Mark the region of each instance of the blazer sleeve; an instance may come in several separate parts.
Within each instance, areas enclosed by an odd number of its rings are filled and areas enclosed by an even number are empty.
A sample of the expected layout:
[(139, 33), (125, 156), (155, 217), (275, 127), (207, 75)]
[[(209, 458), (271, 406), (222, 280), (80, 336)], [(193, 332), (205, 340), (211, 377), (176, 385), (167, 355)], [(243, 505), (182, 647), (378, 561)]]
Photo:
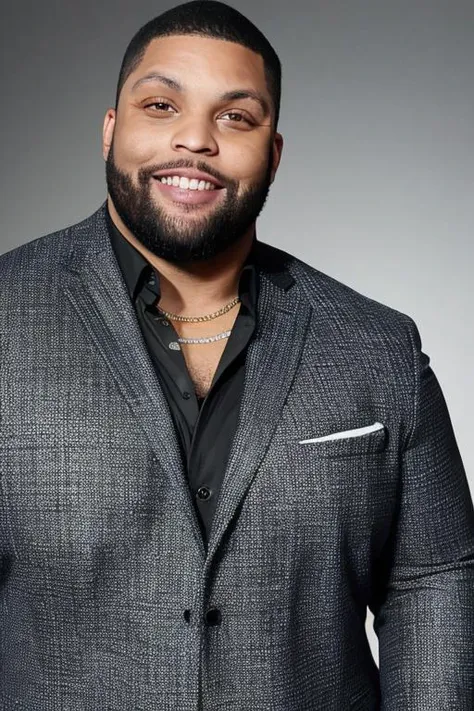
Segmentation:
[(390, 544), (381, 563), (383, 585), (374, 608), (375, 630), (379, 639), (379, 664), (383, 711), (474, 711), (474, 513), (468, 485), (444, 398), (427, 356), (421, 350), (420, 338), (415, 324), (410, 320), (409, 324), (414, 356), (414, 393), (411, 431), (400, 460), (400, 490), (399, 507)]

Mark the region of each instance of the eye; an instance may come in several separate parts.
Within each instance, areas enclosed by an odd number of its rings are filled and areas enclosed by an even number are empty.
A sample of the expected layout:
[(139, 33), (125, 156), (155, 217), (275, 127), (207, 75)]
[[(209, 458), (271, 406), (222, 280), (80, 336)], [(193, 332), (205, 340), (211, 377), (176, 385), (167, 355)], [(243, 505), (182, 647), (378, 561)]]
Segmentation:
[(244, 113), (239, 111), (229, 111), (221, 115), (220, 118), (229, 117), (229, 122), (237, 124), (242, 124), (243, 127), (248, 126), (246, 127), (254, 126), (255, 123), (251, 117)]
[(153, 113), (170, 113), (175, 110), (169, 103), (165, 101), (158, 100), (156, 101), (149, 102), (144, 105), (144, 109), (149, 109)]

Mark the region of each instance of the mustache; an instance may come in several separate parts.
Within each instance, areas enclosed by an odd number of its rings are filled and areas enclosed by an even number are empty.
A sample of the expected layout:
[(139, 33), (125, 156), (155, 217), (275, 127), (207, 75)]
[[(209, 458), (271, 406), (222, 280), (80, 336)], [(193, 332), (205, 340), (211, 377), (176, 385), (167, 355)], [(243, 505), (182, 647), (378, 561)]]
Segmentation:
[(178, 161), (172, 161), (164, 163), (155, 164), (140, 169), (138, 173), (138, 179), (141, 185), (146, 185), (154, 174), (160, 171), (170, 171), (181, 168), (192, 169), (208, 173), (223, 185), (228, 188), (238, 188), (238, 181), (231, 179), (203, 161), (195, 162), (188, 160), (182, 159)]

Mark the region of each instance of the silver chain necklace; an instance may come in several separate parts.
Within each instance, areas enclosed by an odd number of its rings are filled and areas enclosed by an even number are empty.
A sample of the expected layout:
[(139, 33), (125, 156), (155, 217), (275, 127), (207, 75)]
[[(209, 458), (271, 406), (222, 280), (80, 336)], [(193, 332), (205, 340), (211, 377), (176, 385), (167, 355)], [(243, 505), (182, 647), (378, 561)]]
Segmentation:
[(169, 349), (174, 350), (180, 350), (180, 344), (206, 344), (229, 338), (232, 330), (227, 330), (225, 331), (210, 337), (190, 338), (179, 337), (176, 341), (170, 342)]

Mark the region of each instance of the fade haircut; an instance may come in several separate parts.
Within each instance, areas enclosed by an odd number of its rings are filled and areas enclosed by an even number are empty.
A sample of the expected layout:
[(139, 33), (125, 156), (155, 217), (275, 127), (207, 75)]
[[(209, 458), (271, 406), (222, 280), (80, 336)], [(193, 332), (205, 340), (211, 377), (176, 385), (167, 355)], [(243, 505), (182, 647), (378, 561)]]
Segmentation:
[(273, 102), (275, 117), (275, 130), (278, 124), (281, 94), (281, 64), (277, 54), (262, 32), (249, 20), (238, 11), (225, 3), (214, 0), (193, 0), (169, 10), (148, 22), (134, 35), (127, 48), (121, 65), (116, 94), (116, 109), (122, 88), (129, 75), (134, 71), (141, 61), (151, 41), (161, 37), (180, 35), (192, 35), (219, 39), (237, 43), (255, 52), (263, 58), (266, 83)]

